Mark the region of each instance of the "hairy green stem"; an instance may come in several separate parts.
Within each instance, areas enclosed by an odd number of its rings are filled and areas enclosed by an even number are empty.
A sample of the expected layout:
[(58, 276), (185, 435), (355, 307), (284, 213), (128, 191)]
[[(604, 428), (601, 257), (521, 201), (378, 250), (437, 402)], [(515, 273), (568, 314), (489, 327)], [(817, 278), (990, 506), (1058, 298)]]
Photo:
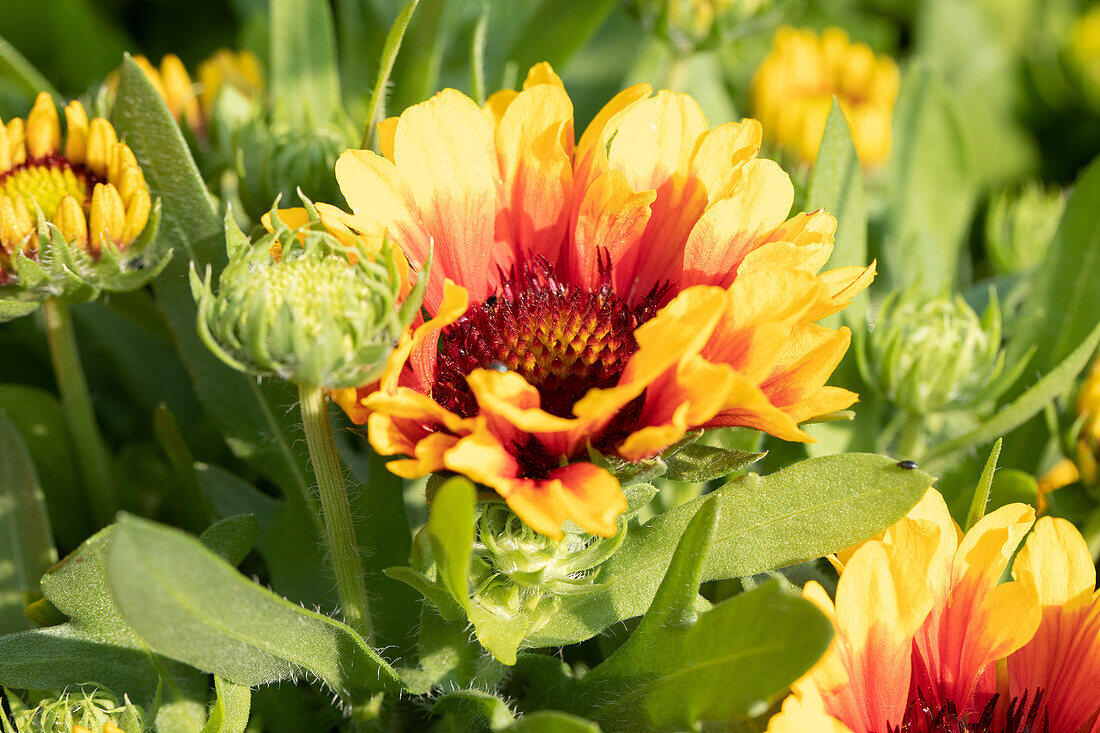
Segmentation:
[(44, 303), (44, 310), (47, 339), (56, 380), (60, 394), (62, 407), (73, 443), (90, 506), (91, 515), (97, 526), (105, 526), (111, 523), (119, 507), (110, 474), (110, 464), (104, 441), (96, 423), (86, 380), (82, 369), (76, 342), (69, 304), (52, 297)]
[(309, 454), (319, 489), (325, 535), (335, 571), (340, 604), (351, 625), (367, 640), (372, 632), (372, 623), (364, 580), (363, 566), (356, 540), (345, 476), (335, 443), (324, 394), (322, 387), (299, 385), (300, 406)]
[(905, 411), (905, 419), (897, 442), (896, 453), (901, 459), (918, 459), (924, 450), (923, 429), (924, 417), (918, 414)]

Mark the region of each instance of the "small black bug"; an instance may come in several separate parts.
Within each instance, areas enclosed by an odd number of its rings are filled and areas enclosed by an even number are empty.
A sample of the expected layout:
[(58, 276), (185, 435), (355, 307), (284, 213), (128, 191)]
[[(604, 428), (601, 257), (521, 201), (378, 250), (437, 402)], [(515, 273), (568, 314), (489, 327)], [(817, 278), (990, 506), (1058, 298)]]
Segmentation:
[(903, 460), (897, 463), (897, 466), (900, 468), (910, 470), (919, 468), (916, 461), (906, 459), (908, 460)]

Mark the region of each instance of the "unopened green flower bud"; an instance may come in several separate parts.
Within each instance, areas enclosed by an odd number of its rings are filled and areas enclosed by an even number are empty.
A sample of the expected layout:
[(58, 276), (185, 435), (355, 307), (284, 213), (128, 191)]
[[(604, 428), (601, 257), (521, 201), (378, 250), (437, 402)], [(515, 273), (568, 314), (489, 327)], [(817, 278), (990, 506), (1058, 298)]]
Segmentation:
[(304, 129), (271, 121), (270, 116), (261, 116), (253, 119), (243, 125), (236, 136), (238, 185), (240, 200), (251, 219), (258, 220), (271, 201), (279, 197), (291, 197), (297, 187), (316, 201), (340, 201), (342, 197), (334, 175), (335, 163), (341, 153), (358, 142), (351, 130), (337, 124), (321, 124), (314, 128)]
[(994, 297), (981, 319), (962, 297), (922, 300), (914, 293), (890, 297), (881, 309), (862, 360), (865, 376), (890, 401), (917, 416), (977, 407), (995, 399), (1019, 376), (1019, 371), (1004, 373), (1005, 354), (1001, 348), (1001, 314)]
[(97, 688), (93, 690), (61, 693), (44, 697), (35, 706), (20, 710), (14, 714), (15, 729), (21, 733), (140, 733), (144, 730), (143, 724), (144, 712), (124, 697), (120, 700), (109, 691)]
[(559, 597), (589, 591), (594, 579), (594, 570), (617, 550), (627, 532), (621, 531), (613, 538), (600, 539), (566, 523), (564, 538), (559, 541), (535, 532), (503, 504), (489, 503), (484, 506), (478, 525), (478, 542), (475, 548), (475, 561), (471, 567), (474, 596), (478, 603), (500, 615), (526, 615), (530, 622), (529, 631), (539, 628), (556, 611)]
[[(252, 244), (227, 214), (226, 239), (229, 262), (219, 277), (215, 294), (209, 268), (203, 281), (192, 267), (190, 284), (198, 306), (198, 330), (207, 346), (226, 363), (239, 370), (260, 375), (274, 375), (297, 384), (330, 388), (360, 387), (376, 378), (419, 304), (419, 290), (400, 305), (404, 261), (386, 241), (371, 242), (365, 236), (349, 237), (346, 229), (340, 237), (326, 227), (314, 206), (305, 197), (306, 210), (272, 211), (264, 222), (272, 231)], [(291, 230), (285, 220), (304, 221), (301, 227)]]
[(1045, 190), (1038, 182), (1031, 182), (1017, 193), (1003, 192), (991, 202), (986, 221), (987, 247), (991, 260), (998, 271), (1006, 273), (1024, 272), (1033, 268), (1043, 260), (1056, 233), (1065, 205), (1065, 197), (1060, 189)]

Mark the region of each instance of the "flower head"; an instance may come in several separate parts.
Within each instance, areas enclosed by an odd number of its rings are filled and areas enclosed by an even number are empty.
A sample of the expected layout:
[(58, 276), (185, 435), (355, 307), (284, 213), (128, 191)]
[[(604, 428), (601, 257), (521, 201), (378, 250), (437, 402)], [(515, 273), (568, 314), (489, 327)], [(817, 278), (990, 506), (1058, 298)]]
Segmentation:
[(340, 403), (356, 422), (369, 422), (370, 441), (381, 454), (408, 456), (388, 465), (408, 478), (436, 471), (456, 471), (498, 491), (524, 521), (541, 533), (557, 537), (566, 518), (595, 534), (612, 535), (626, 503), (615, 477), (587, 460), (590, 449), (635, 461), (655, 456), (694, 428), (746, 425), (789, 440), (810, 440), (798, 423), (851, 405), (855, 394), (823, 385), (848, 347), (850, 332), (820, 327), (813, 322), (844, 307), (873, 278), (873, 268), (853, 267), (817, 274), (831, 252), (835, 219), (822, 211), (787, 218), (793, 199), (792, 183), (776, 163), (756, 158), (762, 129), (753, 119), (711, 128), (691, 97), (637, 85), (614, 97), (575, 143), (571, 102), (548, 64), (533, 67), (521, 92), (497, 92), (484, 107), (450, 89), (380, 125), (382, 155), (354, 149), (341, 155), (336, 175), (357, 220), (383, 226), (415, 266), (435, 251), (424, 303), (430, 317), (403, 338), (377, 386), (346, 393)]
[(1061, 460), (1038, 480), (1039, 508), (1045, 511), (1048, 502), (1047, 495), (1051, 492), (1079, 481), (1088, 486), (1096, 486), (1100, 481), (1100, 357), (1094, 361), (1078, 393), (1076, 409), (1075, 435), (1071, 436), (1072, 446), (1068, 453), (1074, 457)]
[(233, 368), (260, 374), (273, 374), (298, 384), (340, 389), (374, 379), (417, 305), (416, 299), (409, 300), (404, 310), (399, 310), (398, 301), (403, 292), (405, 260), (384, 242), (380, 233), (365, 234), (342, 225), (343, 213), (322, 204), (323, 215), (306, 199), (306, 208), (277, 211), (263, 220), (270, 234), (251, 244), (228, 215), (225, 223), (229, 262), (218, 278), (218, 291), (215, 295), (208, 270), (205, 281), (192, 269), (192, 287), (198, 306), (198, 331), (209, 348)]
[(0, 287), (8, 286), (14, 297), (30, 299), (67, 292), (78, 284), (80, 293), (97, 292), (99, 287), (119, 289), (133, 285), (122, 273), (135, 267), (132, 258), (121, 258), (126, 249), (139, 253), (155, 233), (158, 213), (141, 169), (131, 149), (119, 140), (111, 123), (99, 117), (89, 121), (83, 106), (75, 100), (65, 108), (66, 128), (64, 137), (58, 111), (49, 95), (41, 93), (26, 119), (15, 118), (0, 127)]
[(770, 721), (768, 731), (823, 730), (863, 732), (1002, 731), (1009, 733), (1043, 730), (1071, 733), (1090, 730), (1100, 709), (1100, 606), (1094, 594), (1095, 572), (1086, 545), (1074, 526), (1062, 519), (1043, 518), (1037, 522), (1014, 563), (1011, 582), (998, 583), (1019, 543), (1033, 525), (1033, 509), (1019, 503), (1002, 507), (979, 521), (965, 536), (954, 524), (939, 493), (932, 489), (908, 515), (879, 536), (833, 559), (841, 574), (834, 603), (817, 583), (808, 584), (804, 593), (832, 619), (837, 636), (824, 657), (794, 687), (781, 712)]
[(767, 134), (809, 163), (815, 160), (833, 98), (837, 98), (850, 126), (857, 153), (864, 168), (883, 165), (890, 155), (892, 114), (899, 89), (899, 76), (896, 63), (889, 56), (876, 56), (867, 44), (852, 43), (843, 29), (827, 28), (820, 36), (809, 30), (782, 27), (776, 33), (772, 50), (756, 72), (751, 87), (752, 107)]
[(992, 262), (998, 270), (1008, 273), (1023, 272), (1033, 269), (1044, 259), (1056, 232), (1065, 207), (1066, 198), (1063, 191), (1057, 188), (1048, 190), (1033, 181), (1016, 193), (1003, 192), (991, 202), (986, 221), (986, 236), (988, 251)]

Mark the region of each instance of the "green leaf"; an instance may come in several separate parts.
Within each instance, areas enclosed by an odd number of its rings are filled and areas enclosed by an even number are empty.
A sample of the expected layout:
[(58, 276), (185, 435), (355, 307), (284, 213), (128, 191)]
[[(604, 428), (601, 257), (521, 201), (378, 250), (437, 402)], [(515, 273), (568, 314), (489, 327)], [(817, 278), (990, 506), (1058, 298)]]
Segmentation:
[(164, 209), (160, 235), (169, 239), (176, 254), (164, 273), (155, 283), (156, 295), (194, 383), (200, 401), (218, 425), (232, 450), (274, 480), (282, 489), (304, 523), (317, 516), (306, 496), (312, 481), (301, 455), (294, 450), (286, 436), (294, 423), (285, 407), (295, 401), (286, 384), (257, 385), (256, 380), (226, 367), (202, 345), (196, 330), (196, 307), (186, 278), (192, 261), (201, 272), (209, 265), (216, 277), (226, 261), (223, 227), (179, 129), (158, 93), (129, 56), (123, 62), (114, 114), (116, 128), (126, 139), (140, 164), (153, 195), (161, 198)]
[(269, 74), (272, 105), (277, 119), (293, 123), (307, 130), (309, 126), (333, 121), (342, 114), (334, 30), (331, 7), (327, 0), (270, 0), (270, 65)]
[(371, 146), (376, 130), (376, 124), (384, 117), (386, 107), (385, 102), (390, 76), (405, 34), (419, 0), (409, 0), (400, 13), (387, 34), (379, 62), (379, 70), (371, 95), (367, 110), (366, 122), (361, 147), (365, 149)]
[(600, 733), (600, 726), (592, 721), (565, 712), (550, 710), (540, 710), (522, 716), (512, 724), (500, 730), (509, 733)]
[(954, 101), (940, 80), (921, 64), (910, 65), (904, 76), (894, 116), (893, 134), (894, 144), (890, 162), (892, 195), (888, 207), (885, 243), (879, 255), (883, 264), (881, 285), (903, 287), (916, 283), (927, 292), (936, 293), (954, 284), (974, 200), (971, 154)]
[(458, 603), (468, 611), (470, 607), (469, 589), (470, 555), (475, 537), (475, 511), (476, 489), (470, 481), (461, 477), (454, 477), (443, 483), (432, 498), (428, 523), (428, 532), (440, 579)]
[(1047, 254), (1035, 273), (1031, 292), (1024, 305), (1017, 328), (1018, 332), (1028, 336), (1017, 340), (1010, 349), (1009, 364), (1029, 348), (1037, 349), (1032, 366), (1036, 372), (1046, 374), (1063, 362), (1094, 332), (1100, 305), (1100, 229), (1097, 225), (1097, 213), (1100, 209), (1100, 156), (1080, 175), (1067, 202), (1065, 210)]
[(394, 670), (349, 627), (330, 618), (301, 608), (250, 581), (193, 537), (177, 530), (126, 515), (121, 518), (107, 557), (107, 579), (122, 615), (156, 652), (248, 687), (294, 678), (308, 671), (345, 699), (353, 702), (368, 699), (378, 692), (400, 690), (401, 684)]
[(404, 38), (403, 45), (416, 51), (397, 57), (392, 74), (392, 108), (400, 110), (424, 100), (436, 90), (444, 47), (443, 29), (446, 6), (445, 0), (420, 0), (419, 11), (410, 19), (408, 28), (402, 31)]
[(974, 493), (965, 524), (964, 531), (969, 531), (982, 517), (985, 513), (989, 497), (998, 458), (1000, 454), (1003, 440), (999, 438), (995, 443), (984, 467)]
[(126, 695), (156, 720), (158, 730), (200, 732), (205, 716), (207, 677), (196, 670), (155, 654), (122, 618), (108, 588), (104, 570), (105, 554), (118, 525), (100, 531), (43, 576), (40, 586), (46, 598), (71, 620), (61, 625), (0, 637), (0, 685), (22, 689), (56, 690), (91, 685), (103, 686), (118, 695)]
[[(862, 171), (847, 121), (838, 103), (834, 98), (809, 184), (806, 206), (807, 210), (824, 209), (835, 216), (838, 222), (835, 234), (835, 246), (829, 261), (829, 267), (864, 266), (868, 265), (867, 234), (867, 222)], [(861, 294), (840, 316), (848, 323), (861, 323), (866, 307), (866, 296)]]
[(0, 37), (0, 77), (12, 83), (29, 98), (34, 99), (39, 92), (47, 92), (56, 100), (60, 100), (61, 96), (45, 77), (21, 54), (6, 40)]
[(667, 468), (665, 478), (685, 482), (701, 482), (725, 477), (763, 458), (767, 454), (710, 446), (697, 443), (692, 443), (680, 449), (666, 460)]
[(537, 63), (545, 60), (559, 70), (596, 32), (615, 8), (616, 0), (542, 0), (508, 55), (518, 66), (521, 76), (526, 74), (527, 69)]
[(923, 456), (922, 461), (929, 466), (938, 466), (960, 452), (989, 442), (1008, 433), (1041, 411), (1047, 404), (1070, 388), (1095, 351), (1100, 340), (1100, 323), (1097, 323), (1084, 341), (1058, 365), (1011, 403), (967, 433), (937, 445)]
[(0, 385), (0, 408), (15, 425), (22, 437), (36, 467), (41, 487), (44, 493), (51, 526), (61, 547), (65, 549), (75, 548), (87, 537), (91, 530), (87, 512), (83, 510), (85, 498), (81, 493), (72, 458), (74, 454), (64, 415), (57, 397), (43, 390), (23, 385)]
[(823, 654), (832, 636), (831, 623), (812, 604), (785, 591), (774, 582), (720, 604), (697, 616), (694, 604), (709, 552), (719, 531), (720, 501), (707, 498), (696, 512), (681, 537), (652, 603), (634, 633), (613, 655), (581, 679), (580, 695), (596, 718), (609, 728), (631, 730), (687, 729), (701, 720), (724, 720), (755, 715), (766, 710), (772, 699), (802, 674)]
[(57, 561), (44, 499), (30, 455), (14, 423), (0, 411), (0, 634), (26, 629), (30, 626), (23, 612), (23, 593), (37, 589), (40, 577)]
[(869, 454), (847, 454), (811, 458), (764, 477), (749, 473), (730, 482), (713, 493), (714, 499), (704, 497), (687, 503), (639, 527), (631, 526), (621, 549), (603, 565), (595, 579), (602, 587), (590, 595), (563, 598), (560, 611), (524, 642), (535, 647), (574, 643), (591, 637), (619, 621), (642, 614), (649, 605), (683, 530), (705, 500), (721, 502), (719, 528), (704, 570), (703, 580), (741, 577), (780, 568), (845, 549), (888, 527), (914, 506), (934, 479), (920, 470), (900, 469), (893, 459)]
[(265, 561), (272, 586), (277, 592), (298, 603), (334, 606), (336, 602), (334, 579), (323, 570), (324, 565), (320, 550), (320, 535), (312, 523), (301, 521), (290, 503), (277, 500), (262, 493), (242, 479), (216, 466), (197, 464), (197, 472), (200, 485), (210, 500), (217, 515), (222, 518), (243, 514), (255, 515), (259, 527), (256, 545), (259, 554)]
[(176, 492), (167, 499), (172, 509), (172, 514), (181, 528), (196, 533), (204, 530), (209, 524), (213, 515), (213, 511), (209, 500), (200, 487), (191, 452), (181, 433), (179, 424), (172, 413), (165, 404), (160, 403), (154, 411), (154, 430), (157, 440), (167, 457), (173, 472), (178, 479)]
[(251, 705), (251, 690), (247, 687), (229, 682), (216, 675), (214, 677), (216, 697), (214, 705), (206, 724), (202, 729), (202, 733), (244, 733), (248, 725)]
[(475, 689), (467, 689), (446, 693), (437, 698), (432, 706), (432, 713), (442, 717), (453, 726), (453, 729), (477, 730), (477, 723), (486, 723), (492, 731), (505, 728), (514, 721), (514, 716), (506, 703), (499, 697), (491, 693)]
[(259, 524), (255, 516), (248, 514), (239, 514), (220, 520), (204, 531), (200, 538), (204, 545), (231, 565), (237, 566), (253, 548), (259, 535)]

